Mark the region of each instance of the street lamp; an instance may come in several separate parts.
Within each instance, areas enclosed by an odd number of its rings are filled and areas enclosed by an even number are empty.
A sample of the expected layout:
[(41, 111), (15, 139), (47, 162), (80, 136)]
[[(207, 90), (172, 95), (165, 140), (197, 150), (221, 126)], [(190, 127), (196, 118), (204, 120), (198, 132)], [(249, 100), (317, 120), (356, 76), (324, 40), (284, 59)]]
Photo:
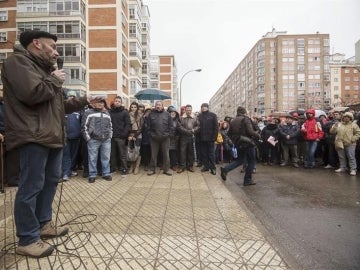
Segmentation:
[(191, 70), (185, 73), (181, 78), (180, 83), (180, 88), (179, 99), (180, 103), (179, 101), (180, 105), (179, 103), (179, 109), (181, 108), (182, 100), (182, 81), (184, 77), (188, 74), (192, 72), (200, 72), (203, 70), (201, 69), (193, 69), (195, 70)]

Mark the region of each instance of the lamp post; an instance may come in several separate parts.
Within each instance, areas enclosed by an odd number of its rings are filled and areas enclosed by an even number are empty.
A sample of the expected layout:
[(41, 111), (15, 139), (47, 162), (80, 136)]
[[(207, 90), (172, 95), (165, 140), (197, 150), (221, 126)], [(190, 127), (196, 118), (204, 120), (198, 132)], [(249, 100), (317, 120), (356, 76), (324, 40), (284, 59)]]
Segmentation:
[(182, 102), (182, 81), (184, 77), (188, 74), (192, 72), (200, 72), (203, 70), (201, 69), (193, 69), (195, 70), (190, 70), (185, 73), (181, 78), (180, 82), (180, 86), (179, 101), (179, 109), (180, 109)]

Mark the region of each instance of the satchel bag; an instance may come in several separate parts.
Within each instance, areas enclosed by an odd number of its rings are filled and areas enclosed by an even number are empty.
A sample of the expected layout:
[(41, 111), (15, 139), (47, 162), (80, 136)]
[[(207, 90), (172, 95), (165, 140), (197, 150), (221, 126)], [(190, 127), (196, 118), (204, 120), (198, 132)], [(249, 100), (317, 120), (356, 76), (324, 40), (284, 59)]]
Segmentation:
[(134, 140), (130, 140), (128, 146), (127, 160), (131, 162), (133, 162), (137, 160), (140, 154), (140, 146), (138, 146), (136, 145)]

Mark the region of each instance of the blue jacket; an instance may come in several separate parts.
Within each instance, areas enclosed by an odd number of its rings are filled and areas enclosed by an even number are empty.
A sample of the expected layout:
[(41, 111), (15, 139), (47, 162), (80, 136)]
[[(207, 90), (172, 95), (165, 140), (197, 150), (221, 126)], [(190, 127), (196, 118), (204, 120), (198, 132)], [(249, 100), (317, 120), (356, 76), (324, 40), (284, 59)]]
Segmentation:
[[(300, 129), (298, 125), (296, 124), (284, 124), (286, 125), (281, 125), (279, 126), (280, 138), (283, 143), (291, 145), (294, 145), (298, 143), (298, 137), (300, 133)], [(285, 138), (288, 134), (290, 137), (290, 139), (289, 140)]]
[(67, 138), (70, 139), (79, 139), (81, 136), (81, 124), (80, 113), (78, 112), (74, 112), (70, 114), (66, 114), (66, 124)]

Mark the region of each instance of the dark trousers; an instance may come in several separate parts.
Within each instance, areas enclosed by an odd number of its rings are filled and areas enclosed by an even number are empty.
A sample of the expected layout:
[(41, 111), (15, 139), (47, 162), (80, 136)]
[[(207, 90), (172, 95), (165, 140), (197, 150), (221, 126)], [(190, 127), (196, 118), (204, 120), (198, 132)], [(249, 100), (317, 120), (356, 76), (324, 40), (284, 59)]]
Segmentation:
[(179, 167), (183, 169), (192, 167), (194, 162), (194, 145), (193, 140), (191, 137), (185, 136), (187, 137), (181, 137), (180, 140), (180, 158)]
[(148, 166), (149, 166), (151, 158), (151, 149), (150, 144), (142, 144), (140, 149), (141, 161), (142, 164), (147, 167)]
[(170, 142), (170, 138), (167, 138), (163, 140), (159, 141), (150, 138), (151, 154), (150, 170), (155, 171), (157, 163), (157, 160), (159, 149), (161, 149), (163, 165), (163, 169), (164, 173), (169, 171), (170, 166), (169, 149)]
[(52, 205), (55, 195), (58, 183), (61, 176), (61, 165), (63, 153), (63, 148), (50, 148), (34, 143), (29, 143), (20, 147), (20, 176), (19, 187), (15, 198), (14, 213), (17, 235), (19, 238), (19, 245), (25, 246), (35, 242), (40, 239), (40, 229), (44, 224), (52, 219)]
[(253, 171), (255, 167), (256, 161), (255, 150), (255, 146), (251, 146), (253, 147), (243, 148), (239, 148), (238, 151), (238, 158), (233, 160), (230, 164), (229, 164), (222, 170), (227, 173), (232, 170), (239, 166), (244, 164), (244, 162), (248, 162), (245, 171), (244, 180), (244, 184), (246, 184), (252, 181), (252, 177)]
[(113, 172), (117, 170), (115, 169), (123, 170), (127, 170), (127, 150), (126, 139), (118, 138), (112, 138), (111, 141), (111, 152), (110, 163), (111, 171)]
[(4, 162), (4, 182), (6, 183), (10, 186), (14, 186), (18, 185), (19, 181), (20, 166), (20, 162), (19, 149), (13, 149), (7, 152), (4, 148), (3, 151), (5, 150), (5, 154), (3, 158)]
[(200, 141), (201, 156), (201, 160), (203, 165), (205, 169), (209, 169), (214, 170), (216, 169), (215, 164), (215, 143), (211, 141), (212, 142), (204, 141)]

